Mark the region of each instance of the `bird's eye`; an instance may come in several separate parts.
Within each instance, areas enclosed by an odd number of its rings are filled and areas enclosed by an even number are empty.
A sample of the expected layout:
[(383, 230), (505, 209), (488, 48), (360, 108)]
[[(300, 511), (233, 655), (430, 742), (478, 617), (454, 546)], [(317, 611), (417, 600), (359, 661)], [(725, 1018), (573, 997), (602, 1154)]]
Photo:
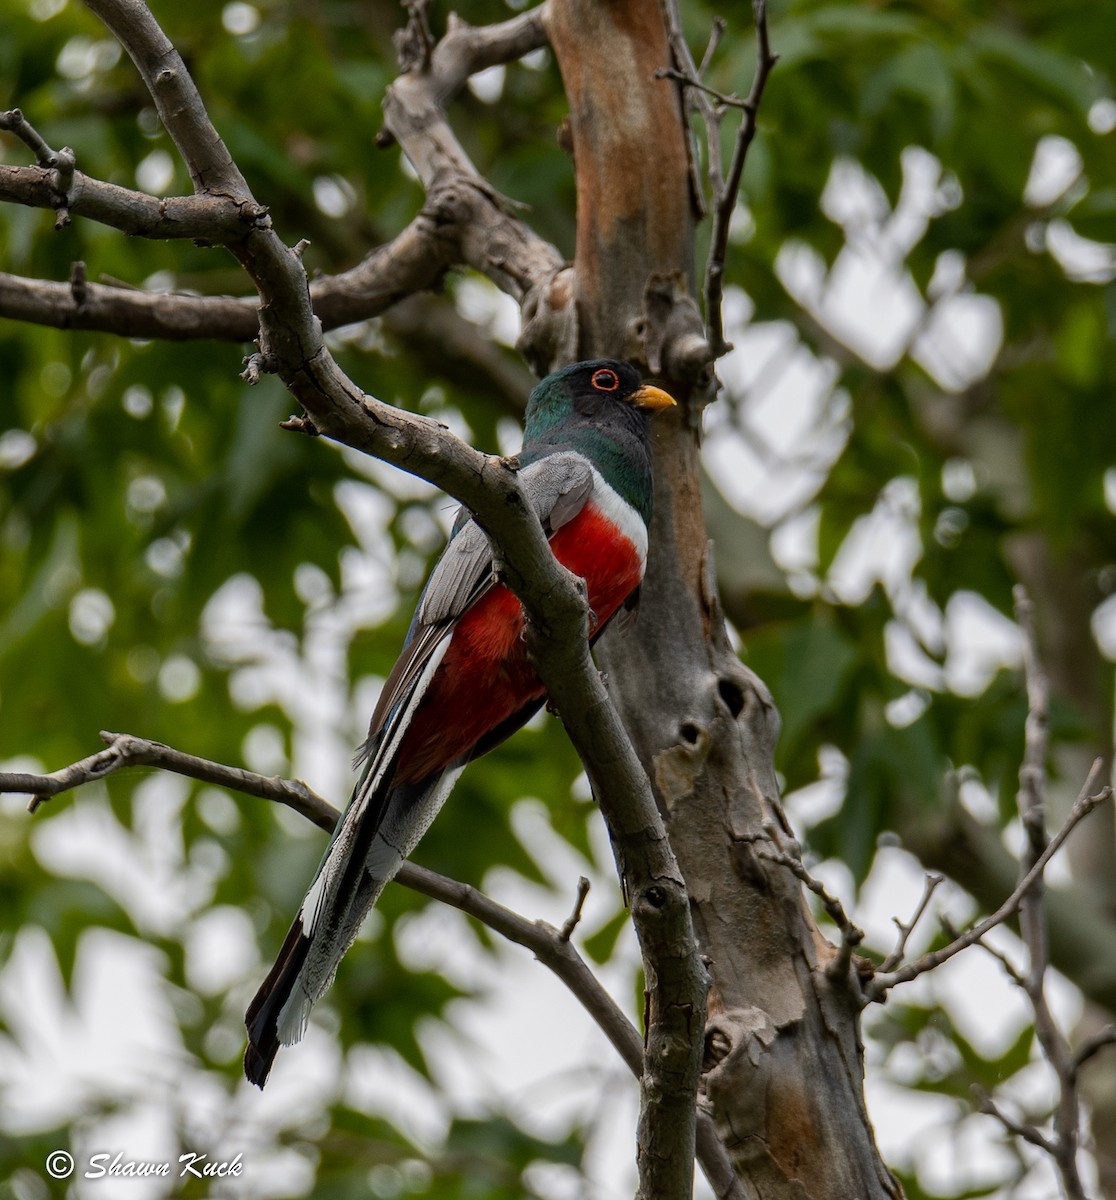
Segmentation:
[(600, 369), (593, 374), (591, 382), (594, 387), (599, 391), (610, 392), (617, 390), (619, 386), (619, 380), (617, 374), (613, 371), (609, 369)]

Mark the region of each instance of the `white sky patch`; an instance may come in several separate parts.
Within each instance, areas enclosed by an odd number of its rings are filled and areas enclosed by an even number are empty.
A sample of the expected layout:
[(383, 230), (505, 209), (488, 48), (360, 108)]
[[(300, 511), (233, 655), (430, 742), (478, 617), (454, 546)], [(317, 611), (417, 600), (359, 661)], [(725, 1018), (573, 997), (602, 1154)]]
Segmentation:
[(174, 160), (166, 150), (154, 149), (137, 164), (135, 174), (137, 186), (143, 191), (158, 196), (163, 195), (169, 191), (174, 181), (175, 167)]
[(1083, 160), (1077, 147), (1066, 138), (1054, 135), (1045, 135), (1037, 143), (1023, 194), (1024, 203), (1033, 208), (1046, 208), (1062, 197), (1081, 176), (1083, 168)]
[(1116, 245), (1101, 243), (1083, 237), (1076, 232), (1069, 221), (1060, 219), (1049, 223), (1046, 229), (1046, 247), (1071, 281), (1099, 284), (1108, 282), (1116, 277)]
[(772, 529), (770, 543), (771, 552), (777, 564), (786, 571), (814, 571), (819, 564), (818, 542), (821, 514), (820, 505), (811, 505), (788, 517)]
[(834, 559), (827, 582), (844, 603), (861, 604), (876, 581), (883, 583), (890, 593), (900, 592), (910, 579), (914, 567), (921, 556), (921, 545), (916, 526), (919, 509), (917, 482), (909, 477), (899, 477), (886, 484), (872, 512), (856, 520)]
[(349, 1051), (344, 1083), (344, 1100), (362, 1112), (381, 1115), (396, 1124), (404, 1134), (419, 1146), (433, 1152), (445, 1137), (450, 1124), (450, 1106), (447, 1099), (393, 1050), (385, 1046), (359, 1045)]
[(1109, 97), (1104, 97), (1095, 101), (1090, 108), (1088, 115), (1088, 124), (1093, 132), (1102, 136), (1112, 132), (1116, 127), (1116, 101)]
[(479, 326), (493, 339), (505, 346), (514, 346), (520, 331), (520, 312), (516, 301), (482, 276), (470, 273), (457, 279), (453, 288), (456, 306), (462, 315)]
[(137, 516), (149, 516), (165, 504), (167, 498), (165, 485), (158, 476), (146, 474), (135, 477), (129, 482), (126, 494), (126, 505), (130, 519), (135, 520)]
[(497, 449), (500, 454), (507, 456), (516, 454), (521, 449), (523, 441), (523, 431), (521, 423), (510, 417), (500, 417), (496, 425), (497, 441)]
[(201, 672), (197, 665), (191, 658), (181, 654), (174, 654), (167, 657), (159, 668), (158, 683), (160, 694), (170, 703), (184, 703), (193, 699), (201, 688)]
[(30, 460), (37, 450), (37, 441), (32, 434), (24, 430), (12, 428), (0, 435), (0, 470), (16, 470)]
[(912, 356), (947, 391), (960, 392), (988, 374), (1003, 343), (1003, 320), (999, 304), (990, 297), (967, 292), (943, 297), (932, 307), (911, 349)]
[(1116, 661), (1116, 595), (1111, 595), (1094, 610), (1091, 620), (1092, 631), (1103, 655), (1111, 661)]
[(173, 937), (187, 916), (205, 905), (211, 898), (217, 877), (212, 866), (193, 858), (189, 864), (183, 858), (180, 811), (190, 784), (176, 776), (163, 774), (145, 779), (134, 788), (135, 830), (130, 832), (117, 819), (106, 799), (85, 792), (81, 802), (36, 825), (31, 836), (33, 852), (46, 870), (64, 877), (90, 879), (121, 904), (139, 929)]
[[(926, 651), (907, 624), (898, 620), (891, 620), (885, 625), (884, 637), (888, 669), (899, 678), (919, 687), (939, 690), (943, 689), (945, 677), (943, 669)], [(910, 721), (900, 721), (892, 723), (904, 724)]]
[[(703, 447), (703, 464), (720, 492), (735, 509), (768, 525), (801, 508), (814, 494), (846, 442), (848, 431), (848, 396), (833, 386), (838, 370), (830, 360), (817, 358), (799, 339), (793, 327), (784, 322), (737, 326), (729, 319), (725, 330), (736, 348), (717, 365), (729, 396), (736, 402), (716, 405), (706, 414), (706, 436)], [(750, 300), (741, 292), (733, 306), (742, 322), (750, 310)]]
[(906, 351), (924, 313), (924, 305), (910, 274), (867, 245), (846, 244), (829, 271), (820, 255), (803, 243), (786, 242), (776, 257), (776, 273), (792, 297), (817, 316), (834, 335), (872, 366), (884, 371), (895, 365)]
[(88, 86), (94, 74), (109, 70), (119, 61), (122, 48), (114, 38), (94, 39), (81, 34), (68, 40), (60, 52), (56, 61), (56, 67), (60, 75), (75, 84)]
[(1016, 667), (1021, 663), (1022, 639), (1018, 627), (977, 593), (963, 590), (954, 593), (947, 603), (945, 612), (947, 655), (945, 666), (946, 682), (955, 693), (965, 696), (974, 696), (983, 692), (999, 669)]
[(254, 979), (258, 972), (260, 961), (255, 930), (247, 913), (242, 909), (222, 904), (204, 912), (188, 926), (185, 939), (187, 983), (200, 994), (210, 996), (219, 995), (241, 981)]
[(394, 934), (396, 949), (402, 963), (410, 970), (418, 972), (439, 972), (461, 989), (468, 990), (500, 986), (500, 980), (491, 960), (479, 944), (475, 925), (458, 910), (443, 905), (431, 904), (414, 913), (405, 914), (395, 925)]
[(244, 760), (250, 769), (264, 775), (276, 775), (283, 774), (289, 770), (289, 763), (287, 759), (284, 733), (277, 726), (268, 722), (262, 722), (253, 726), (243, 740), (242, 749)]
[[(17, 1134), (68, 1122), (89, 1109), (98, 1097), (143, 1092), (177, 1074), (182, 1058), (181, 1041), (173, 1014), (160, 987), (162, 954), (143, 943), (105, 929), (91, 929), (81, 934), (74, 966), (72, 998), (66, 994), (51, 944), (43, 931), (31, 925), (18, 933), (10, 960), (0, 978), (0, 1007), (12, 1036), (0, 1035), (0, 1061), (5, 1088), (0, 1089), (0, 1108), (6, 1130)], [(121, 1005), (127, 1002), (127, 1020), (121, 1020)]]
[(74, 639), (84, 645), (96, 646), (103, 643), (115, 619), (115, 607), (107, 593), (97, 588), (84, 588), (76, 593), (70, 601), (69, 612), (69, 628)]
[(496, 64), (470, 76), (467, 82), (469, 89), (478, 99), (487, 104), (494, 104), (499, 100), (502, 94), (506, 78), (506, 66), (502, 64)]
[(235, 0), (234, 2), (226, 4), (222, 11), (221, 18), (222, 25), (226, 31), (235, 36), (245, 36), (254, 32), (259, 26), (261, 19), (261, 13), (254, 5)]
[(357, 199), (355, 191), (350, 183), (343, 176), (337, 175), (317, 176), (312, 184), (315, 206), (326, 216), (337, 219), (344, 216), (351, 210)]
[(68, 0), (30, 0), (29, 9), (30, 13), (35, 20), (42, 22), (49, 20), (60, 13), (65, 9)]

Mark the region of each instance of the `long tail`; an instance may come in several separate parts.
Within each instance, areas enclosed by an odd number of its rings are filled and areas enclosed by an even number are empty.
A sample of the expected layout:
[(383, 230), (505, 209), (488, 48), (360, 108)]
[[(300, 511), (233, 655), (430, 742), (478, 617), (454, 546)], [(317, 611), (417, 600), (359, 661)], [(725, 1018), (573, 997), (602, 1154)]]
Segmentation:
[(456, 767), (412, 784), (393, 786), (388, 781), (371, 779), (368, 771), (358, 785), (271, 970), (246, 1012), (248, 1043), (244, 1063), (246, 1078), (262, 1089), (280, 1045), (292, 1045), (302, 1038), (313, 1006), (328, 989), (340, 961), (354, 941), (372, 905), (431, 824), (462, 768)]

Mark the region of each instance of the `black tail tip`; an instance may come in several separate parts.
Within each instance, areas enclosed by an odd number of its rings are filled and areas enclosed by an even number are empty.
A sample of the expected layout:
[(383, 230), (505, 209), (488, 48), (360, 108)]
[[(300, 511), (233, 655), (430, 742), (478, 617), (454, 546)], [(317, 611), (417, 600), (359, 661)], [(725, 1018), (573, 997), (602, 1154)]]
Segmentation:
[(278, 1048), (277, 1044), (263, 1051), (250, 1040), (244, 1056), (244, 1072), (248, 1081), (262, 1090), (269, 1076)]
[(302, 936), (301, 912), (295, 919), (286, 937), (278, 958), (247, 1009), (245, 1020), (248, 1037), (248, 1043), (244, 1059), (244, 1072), (248, 1081), (263, 1090), (279, 1048), (278, 1024), (281, 1012), (291, 993), (307, 955), (311, 939)]

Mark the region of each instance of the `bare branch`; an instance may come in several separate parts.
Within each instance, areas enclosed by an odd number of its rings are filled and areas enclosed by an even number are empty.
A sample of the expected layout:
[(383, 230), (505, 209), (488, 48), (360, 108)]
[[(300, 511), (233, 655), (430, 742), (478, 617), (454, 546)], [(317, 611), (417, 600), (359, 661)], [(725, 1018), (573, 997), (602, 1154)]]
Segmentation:
[(673, 68), (663, 68), (656, 72), (656, 78), (665, 79), (670, 79), (683, 84), (687, 87), (700, 91), (715, 101), (717, 106), (728, 108), (734, 108), (743, 110), (747, 108), (747, 101), (734, 94), (728, 94), (717, 90), (702, 83), (699, 79)]
[[(823, 883), (811, 874), (802, 861), (796, 843), (792, 843), (790, 852), (774, 849), (764, 845), (758, 846), (756, 852), (759, 857), (786, 868), (809, 890), (820, 899), (828, 915), (841, 933), (841, 944), (836, 955), (827, 965), (826, 973), (831, 979), (839, 980), (848, 979), (853, 950), (864, 940), (864, 931), (849, 918), (840, 899), (831, 894)], [(778, 834), (774, 827), (766, 831), (772, 845), (777, 844)]]
[[(488, 28), (476, 29), (455, 18), (423, 71), (402, 76), (386, 100), (388, 125), (413, 162), (428, 192), (426, 207), (410, 227), (352, 271), (315, 283), (313, 309), (328, 329), (376, 315), (401, 298), (437, 284), (448, 267), (463, 262), (481, 271), (527, 308), (525, 324), (532, 342), (544, 347), (555, 340), (547, 327), (556, 312), (572, 318), (571, 296), (553, 284), (566, 265), (558, 251), (510, 213), (511, 205), (490, 188), (466, 157), (444, 119), (444, 102), (475, 72), (545, 44), (544, 6)], [(42, 167), (0, 167), (0, 199), (57, 210), (64, 201), (74, 212), (140, 237), (189, 238), (230, 246), (259, 286), (265, 267), (274, 288), (290, 292), (300, 281), (276, 245), (266, 208), (256, 202), (211, 123), (186, 68), (146, 8), (139, 0), (91, 0), (90, 6), (113, 29), (139, 68), (195, 180), (196, 196), (161, 199), (101, 182), (79, 172), (60, 182), (60, 157), (41, 140)], [(256, 334), (256, 303), (247, 299), (180, 297), (147, 301), (141, 294), (93, 292), (80, 308), (56, 285), (4, 276), (0, 314), (57, 327), (92, 329), (132, 336), (250, 341)], [(21, 113), (14, 109), (8, 125), (37, 146)], [(263, 259), (252, 255), (253, 243), (271, 247)], [(268, 235), (241, 246), (252, 232)]]
[[(1048, 742), (1049, 704), (1049, 683), (1040, 661), (1033, 605), (1022, 586), (1018, 584), (1014, 590), (1016, 618), (1023, 636), (1023, 661), (1028, 707), (1024, 733), (1025, 737), (1024, 758), (1020, 767), (1017, 805), (1028, 846), (1021, 857), (1021, 870), (1028, 870), (1045, 848), (1045, 766)], [(1040, 975), (1046, 970), (1046, 955), (1043, 949), (1037, 969)], [(1028, 902), (1037, 902), (1042, 887), (1035, 887)]]
[(57, 159), (57, 154), (26, 118), (19, 108), (0, 112), (0, 129), (12, 133), (27, 145), (35, 155), (38, 163), (45, 167), (54, 167)]
[(926, 873), (923, 893), (914, 913), (909, 922), (905, 924), (896, 917), (892, 919), (899, 932), (897, 945), (880, 966), (880, 972), (887, 972), (895, 969), (904, 959), (907, 943), (912, 932), (925, 913), (931, 899), (938, 886), (943, 882), (945, 876), (935, 873)]
[(1097, 1033), (1086, 1039), (1077, 1050), (1074, 1059), (1075, 1071), (1078, 1071), (1093, 1057), (1102, 1050), (1111, 1045), (1116, 1045), (1116, 1026), (1108, 1025)]
[[(1077, 1062), (1050, 1009), (1044, 986), (1049, 963), (1049, 944), (1044, 900), (1045, 884), (1041, 871), (1020, 901), (1020, 928), (1029, 953), (1029, 968), (1023, 984), (1034, 1013), (1036, 1036), (1060, 1084), (1053, 1119), (1053, 1137), (1046, 1140), (1069, 1200), (1085, 1200), (1085, 1191), (1076, 1162), (1080, 1136), (1080, 1106), (1077, 1090)], [(1047, 845), (1045, 818), (1045, 765), (1048, 747), (1049, 683), (1041, 662), (1033, 606), (1021, 584), (1014, 589), (1016, 617), (1023, 636), (1023, 662), (1028, 703), (1024, 756), (1019, 771), (1017, 805), (1026, 840), (1020, 859), (1020, 875), (1025, 876), (1040, 859)]]
[(720, 16), (715, 16), (712, 21), (710, 37), (700, 65), (697, 69), (696, 76), (699, 81), (703, 78), (712, 61), (721, 40), (727, 28), (727, 20)]
[(724, 339), (722, 303), (723, 299), (724, 273), (730, 228), (747, 154), (755, 135), (758, 110), (768, 78), (778, 59), (771, 51), (768, 29), (766, 0), (753, 0), (757, 47), (757, 65), (751, 88), (742, 106), (743, 114), (726, 174), (720, 188), (715, 187), (711, 241), (705, 277), (706, 318), (709, 328), (709, 339), (718, 357), (730, 348)]
[(574, 907), (570, 915), (564, 923), (559, 933), (559, 937), (564, 941), (568, 942), (581, 919), (585, 901), (590, 891), (590, 882), (585, 876), (581, 876), (578, 881), (577, 892)]
[[(677, 0), (668, 0), (666, 6), (671, 47), (676, 66), (660, 70), (657, 77), (675, 80), (683, 89), (687, 113), (697, 112), (705, 127), (708, 177), (712, 193), (713, 222), (704, 286), (708, 339), (715, 359), (732, 348), (724, 341), (723, 316), (723, 282), (730, 227), (748, 150), (755, 136), (757, 114), (766, 83), (779, 57), (771, 51), (767, 20), (767, 0), (752, 0), (757, 42), (757, 65), (749, 93), (745, 99), (710, 88), (703, 80), (725, 27), (724, 18), (716, 18), (700, 68), (695, 65), (682, 33), (682, 24)], [(721, 128), (727, 110), (739, 110), (742, 114), (727, 172), (724, 168), (721, 149)], [(695, 192), (701, 193), (695, 171)]]
[[(478, 29), (454, 17), (444, 37), (432, 48), (422, 48), (426, 36), (417, 25), (406, 39), (400, 58), (404, 71), (388, 89), (384, 99), (384, 132), (378, 140), (381, 145), (397, 142), (414, 168), (430, 199), (442, 193), (453, 194), (460, 234), (460, 260), (477, 269), (524, 306), (524, 329), (520, 340), (522, 350), (542, 374), (559, 358), (558, 346), (574, 345), (567, 327), (574, 321), (572, 289), (557, 285), (566, 265), (560, 252), (511, 213), (512, 203), (499, 195), (479, 173), (451, 129), (445, 114), (445, 103), (477, 70), (515, 58), (546, 44), (546, 4), (501, 23)], [(556, 334), (553, 325), (565, 327)]]
[(191, 175), (196, 192), (250, 198), (250, 189), (209, 118), (203, 102), (183, 61), (143, 0), (85, 0), (86, 4), (114, 35), (132, 59), (148, 88), (164, 126), (176, 145)]
[(946, 945), (892, 971), (879, 973), (864, 987), (868, 1001), (879, 1000), (892, 988), (935, 968), (969, 946), (976, 944), (992, 929), (1005, 922), (1017, 913), (1024, 897), (1078, 824), (1101, 804), (1111, 799), (1112, 789), (1106, 786), (1093, 794), (1102, 766), (1102, 760), (1097, 759), (1093, 766), (1063, 825), (1051, 839), (1040, 857), (998, 909)]
[[(94, 220), (132, 236), (156, 239), (194, 239), (215, 242), (226, 242), (242, 237), (252, 224), (266, 216), (266, 209), (241, 206), (228, 195), (202, 195), (160, 198), (102, 181), (75, 169), (66, 197), (69, 214)], [(59, 197), (55, 170), (44, 166), (23, 167), (0, 164), (0, 201), (47, 209), (58, 209)]]
[(74, 182), (76, 159), (74, 151), (69, 147), (64, 147), (57, 151), (51, 149), (45, 140), (26, 119), (18, 108), (0, 113), (0, 128), (13, 133), (32, 150), (41, 166), (48, 169), (46, 175), (50, 198), (48, 206), (56, 210), (55, 229), (61, 229), (70, 222), (69, 209)]
[(1020, 1138), (1052, 1155), (1055, 1151), (1053, 1143), (1036, 1126), (1015, 1120), (1003, 1112), (996, 1104), (991, 1096), (982, 1089), (977, 1089), (977, 1098), (980, 1111), (997, 1119), (1009, 1133)]
[(284, 804), (327, 831), (332, 831), (339, 813), (300, 780), (285, 780), (215, 763), (174, 749), (161, 743), (125, 734), (103, 732), (99, 735), (106, 744), (106, 749), (50, 774), (0, 773), (0, 792), (26, 792), (33, 795), (27, 811), (34, 813), (41, 804), (54, 796), (92, 781), (102, 779), (122, 768), (137, 766), (152, 766), (201, 781)]
[[(666, 16), (668, 38), (675, 65), (673, 77), (684, 83), (700, 83), (728, 23), (720, 16), (714, 18), (709, 41), (700, 68), (696, 66), (683, 33), (679, 0), (665, 0), (664, 11)], [(719, 131), (720, 115), (715, 111), (708, 95), (701, 87), (684, 87), (682, 89), (682, 100), (688, 125), (696, 112), (701, 117), (706, 129), (710, 179), (720, 179), (722, 175), (719, 138), (714, 131)], [(691, 188), (696, 211), (702, 218), (708, 212), (692, 139), (687, 139), (687, 148)]]

